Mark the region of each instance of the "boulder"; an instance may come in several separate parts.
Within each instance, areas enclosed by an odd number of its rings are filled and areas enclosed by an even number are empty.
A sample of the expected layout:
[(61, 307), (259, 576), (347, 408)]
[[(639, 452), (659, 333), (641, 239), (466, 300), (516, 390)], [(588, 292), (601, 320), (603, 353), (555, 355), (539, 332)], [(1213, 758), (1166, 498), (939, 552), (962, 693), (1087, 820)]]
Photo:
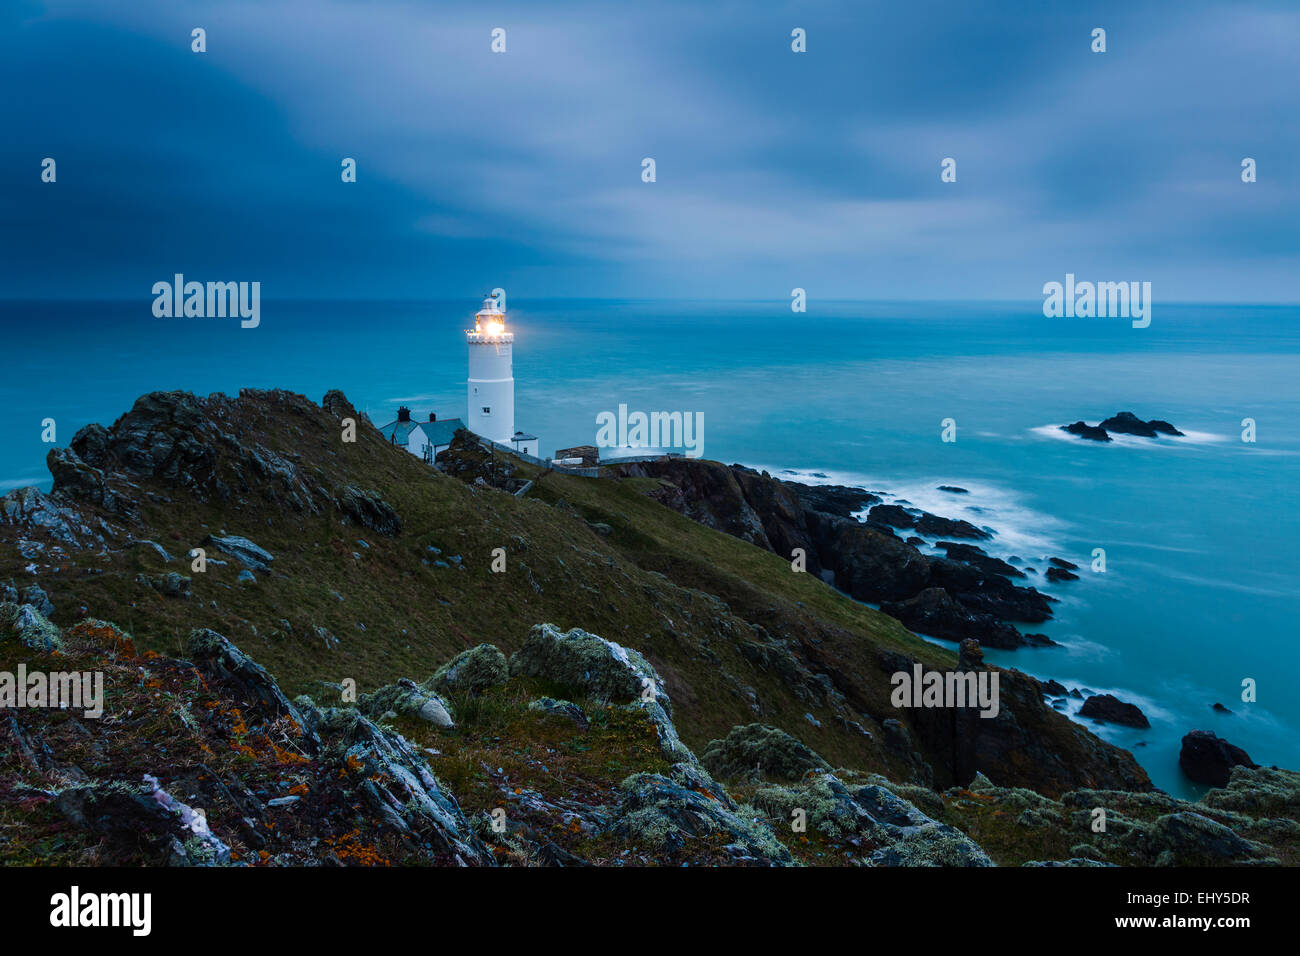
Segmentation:
[(1099, 426), (1111, 432), (1153, 438), (1161, 434), (1179, 436), (1183, 434), (1166, 421), (1160, 420), (1144, 421), (1131, 412), (1123, 411), (1102, 421)]
[(705, 768), (716, 777), (752, 781), (763, 779), (797, 780), (811, 770), (829, 770), (831, 765), (800, 741), (779, 728), (758, 723), (734, 727), (725, 739), (710, 741), (699, 758)]
[(871, 508), (868, 514), (868, 521), (905, 529), (910, 529), (916, 527), (917, 519), (910, 511), (901, 506), (893, 504), (878, 504)]
[(416, 718), (440, 728), (449, 728), (455, 725), (450, 706), (442, 698), (405, 677), (392, 684), (387, 685), (370, 694), (363, 695), (357, 702), (357, 709), (373, 719), (380, 719), (389, 712)]
[(1187, 776), (1194, 781), (1220, 787), (1228, 786), (1233, 766), (1241, 766), (1255, 769), (1256, 765), (1245, 751), (1208, 731), (1194, 730), (1183, 737), (1179, 757), (1179, 765)]
[(661, 678), (641, 653), (577, 628), (566, 632), (548, 623), (534, 626), (523, 645), (510, 659), (510, 674), (545, 678), (601, 700), (623, 703), (645, 698), (657, 701), (670, 714), (671, 705)]
[(929, 537), (976, 539), (988, 539), (992, 537), (990, 533), (962, 519), (952, 519), (939, 516), (926, 512), (917, 520), (915, 525), (917, 533)]
[(30, 604), (16, 604), (8, 602), (0, 604), (0, 636), (17, 638), (21, 643), (33, 650), (47, 653), (58, 650), (62, 647), (62, 636), (59, 628), (54, 625), (38, 610)]
[(504, 653), (493, 644), (482, 643), (459, 654), (443, 666), (424, 685), (441, 694), (466, 694), (476, 696), (491, 687), (503, 684), (509, 679), (509, 667)]
[(621, 784), (622, 796), (607, 828), (612, 835), (632, 845), (652, 848), (673, 858), (688, 857), (694, 849), (711, 854), (722, 852), (730, 865), (788, 866), (793, 862), (790, 853), (765, 822), (741, 810), (719, 785), (695, 764), (675, 764), (667, 774), (635, 774)]
[(1108, 442), (1113, 441), (1106, 429), (1098, 426), (1091, 426), (1083, 421), (1077, 421), (1069, 425), (1060, 426), (1062, 431), (1087, 439), (1100, 442)]
[(1114, 723), (1132, 727), (1145, 729), (1150, 727), (1149, 721), (1137, 706), (1120, 700), (1112, 695), (1103, 694), (1090, 696), (1085, 699), (1080, 712), (1081, 716), (1105, 722)]

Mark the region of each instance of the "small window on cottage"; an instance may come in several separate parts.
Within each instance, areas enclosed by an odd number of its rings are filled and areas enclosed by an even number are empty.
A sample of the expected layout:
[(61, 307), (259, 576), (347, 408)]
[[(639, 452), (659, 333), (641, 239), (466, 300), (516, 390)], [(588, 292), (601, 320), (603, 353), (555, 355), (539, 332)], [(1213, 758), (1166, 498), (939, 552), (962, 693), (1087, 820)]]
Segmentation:
[(484, 414), (490, 414), (490, 407), (483, 407), (483, 409), (482, 410)]

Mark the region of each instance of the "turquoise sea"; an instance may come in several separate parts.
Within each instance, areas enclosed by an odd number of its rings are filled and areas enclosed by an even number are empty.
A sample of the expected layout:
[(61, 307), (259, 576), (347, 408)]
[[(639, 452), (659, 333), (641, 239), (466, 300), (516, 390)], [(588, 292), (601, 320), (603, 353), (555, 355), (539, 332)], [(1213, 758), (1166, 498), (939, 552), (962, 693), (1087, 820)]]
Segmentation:
[[(1149, 715), (1151, 730), (1094, 727), (1104, 737), (1131, 749), (1160, 787), (1185, 796), (1199, 792), (1177, 769), (1178, 740), (1190, 729), (1210, 729), (1245, 748), (1258, 763), (1300, 768), (1300, 628), (1297, 624), (1300, 518), (1294, 490), (1300, 469), (1300, 306), (1163, 305), (1157, 298), (1150, 328), (1134, 330), (1125, 319), (1045, 319), (1038, 300), (1009, 303), (810, 303), (806, 314), (792, 314), (788, 302), (527, 301), (509, 300), (515, 334), (516, 426), (540, 436), (543, 451), (594, 441), (597, 413), (619, 409), (704, 413), (704, 456), (810, 480), (856, 484), (997, 530), (990, 552), (1018, 556), (1042, 570), (1045, 555), (1059, 555), (1082, 565), (1082, 580), (1044, 588), (1060, 599), (1055, 620), (1039, 628), (1062, 646), (987, 654), (993, 661), (1135, 702)], [(146, 390), (234, 391), (242, 387), (280, 387), (319, 397), (336, 386), (382, 425), (405, 403), (419, 416), (465, 416), (465, 329), (479, 302), (263, 302), (260, 328), (243, 330), (235, 319), (154, 319), (147, 296), (133, 302), (0, 303), (4, 375), (0, 380), (0, 492), (28, 483), (48, 487), (41, 420), (55, 418), (60, 445), (88, 421), (112, 421)], [(1187, 439), (1124, 439), (1104, 446), (1066, 436), (1051, 426), (1082, 419), (1094, 423), (1121, 410), (1173, 422)], [(1088, 571), (1095, 547), (1106, 550), (1106, 573)], [(1242, 681), (1256, 681), (1258, 701), (1241, 701)], [(941, 421), (957, 424), (957, 441), (941, 442)], [(1245, 418), (1256, 422), (1257, 441), (1241, 441)], [(967, 497), (938, 492), (941, 483), (968, 488)], [(1212, 713), (1216, 700), (1234, 713)]]

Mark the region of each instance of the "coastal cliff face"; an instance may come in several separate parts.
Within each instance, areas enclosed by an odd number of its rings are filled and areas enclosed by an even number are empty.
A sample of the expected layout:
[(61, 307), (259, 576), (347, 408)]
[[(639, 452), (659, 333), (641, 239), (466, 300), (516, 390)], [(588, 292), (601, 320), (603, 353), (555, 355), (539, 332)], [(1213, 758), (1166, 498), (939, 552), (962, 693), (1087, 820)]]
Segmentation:
[[(990, 584), (974, 565), (926, 557), (884, 529), (848, 517), (872, 497), (855, 489), (807, 490), (711, 462), (648, 463), (594, 480), (483, 458), (459, 440), (444, 475), (390, 444), (336, 391), (319, 405), (285, 392), (244, 392), (238, 397), (151, 393), (109, 428), (92, 424), (49, 455), (54, 490), (18, 489), (0, 501), (0, 670), (102, 670), (108, 723), (49, 708), (13, 708), (0, 721), (0, 819), (28, 835), (0, 846), (5, 860), (82, 862), (721, 863), (985, 864), (1083, 856), (1115, 862), (1184, 861), (1204, 849), (1195, 839), (1176, 846), (1156, 821), (1196, 813), (1242, 840), (1217, 860), (1290, 858), (1290, 832), (1257, 822), (1296, 797), (1286, 772), (1234, 767), (1229, 788), (1250, 792), (1230, 810), (1157, 798), (1135, 760), (1047, 707), (1036, 680), (1000, 669), (1000, 712), (991, 720), (965, 709), (893, 706), (890, 676), (903, 670), (987, 670), (971, 642), (960, 660), (825, 584), (823, 571), (854, 597), (903, 602), (941, 586), (965, 614), (1006, 612), (1039, 592)], [(1131, 816), (1130, 843), (1089, 838), (1082, 792)], [(988, 810), (1030, 807), (1059, 821), (1042, 831)], [(190, 807), (205, 809), (211, 840), (177, 825)], [(811, 847), (789, 831), (791, 807), (809, 808)], [(811, 574), (792, 573), (788, 554), (803, 547)], [(534, 483), (521, 498), (492, 485)]]

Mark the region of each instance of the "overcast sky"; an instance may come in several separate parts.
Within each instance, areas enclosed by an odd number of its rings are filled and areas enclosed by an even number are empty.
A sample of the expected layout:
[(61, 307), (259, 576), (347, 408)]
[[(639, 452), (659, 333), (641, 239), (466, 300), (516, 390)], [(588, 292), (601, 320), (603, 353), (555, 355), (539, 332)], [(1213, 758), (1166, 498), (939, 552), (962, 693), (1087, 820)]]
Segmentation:
[[(103, 0), (5, 0), (0, 6), (0, 214), (0, 279), (5, 297), (137, 297), (178, 271), (193, 279), (261, 280), (263, 297), (471, 297), (499, 284), (516, 297), (788, 298), (795, 285), (822, 299), (1041, 298), (1042, 284), (1072, 271), (1081, 279), (1151, 281), (1160, 300), (1300, 301), (1300, 2), (1141, 2), (671, 3), (438, 3), (389, 0)], [(358, 182), (340, 181), (342, 158), (357, 159)], [(192, 28), (207, 30), (207, 53), (190, 52)], [(57, 183), (40, 182), (42, 158), (57, 160)], [(1257, 160), (1258, 183), (1241, 182), (1242, 158)], [(1091, 52), (1092, 28), (1107, 29), (1107, 53)], [(807, 53), (791, 52), (792, 28), (807, 30)], [(957, 182), (940, 182), (943, 158), (957, 160)], [(642, 158), (655, 158), (658, 181), (642, 183)], [(494, 27), (506, 29), (506, 53), (490, 51)]]

